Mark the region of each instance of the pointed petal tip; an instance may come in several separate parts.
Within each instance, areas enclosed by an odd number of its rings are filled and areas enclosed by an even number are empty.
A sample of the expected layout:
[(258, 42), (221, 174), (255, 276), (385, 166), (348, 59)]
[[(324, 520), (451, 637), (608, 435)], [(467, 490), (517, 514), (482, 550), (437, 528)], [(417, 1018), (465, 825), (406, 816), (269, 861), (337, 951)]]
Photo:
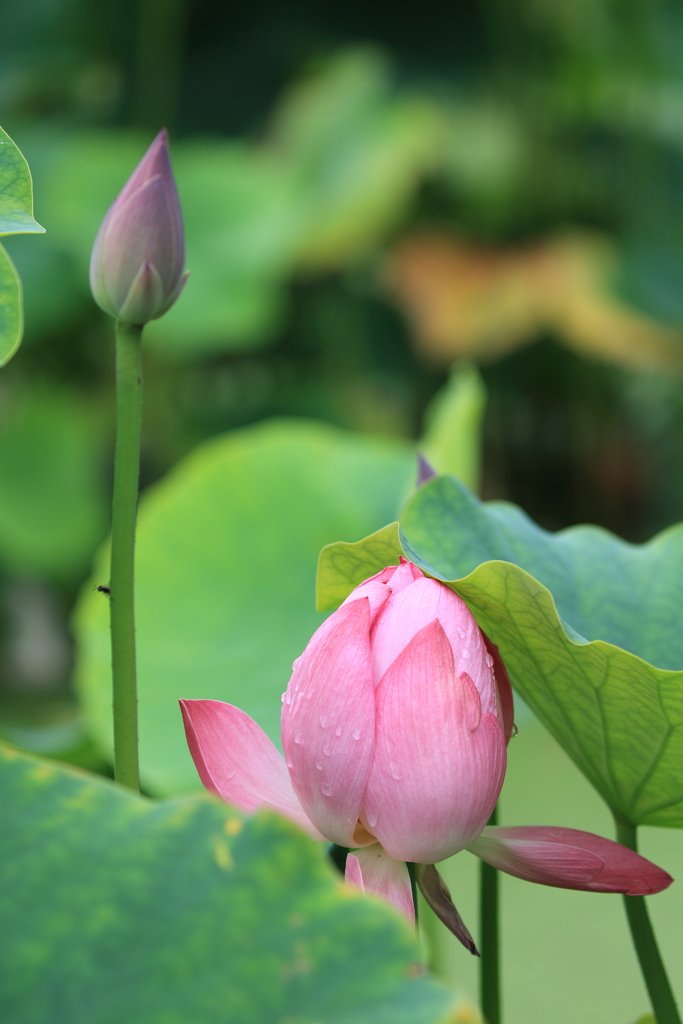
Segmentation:
[(479, 952), (472, 937), (453, 903), (449, 889), (434, 864), (415, 864), (415, 876), (417, 884), (426, 901), (437, 916), (442, 922), (472, 955), (479, 957)]
[(421, 452), (418, 452), (418, 461), (417, 486), (419, 487), (431, 479), (437, 476), (437, 472)]

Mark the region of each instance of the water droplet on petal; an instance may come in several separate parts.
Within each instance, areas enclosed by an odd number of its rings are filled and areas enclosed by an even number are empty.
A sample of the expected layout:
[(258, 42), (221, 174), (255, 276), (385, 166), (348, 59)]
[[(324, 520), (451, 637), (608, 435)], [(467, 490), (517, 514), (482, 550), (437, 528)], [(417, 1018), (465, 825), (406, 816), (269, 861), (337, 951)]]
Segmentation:
[(332, 792), (332, 784), (328, 782), (322, 784), (321, 789), (322, 793), (326, 796), (330, 796)]
[(400, 781), (402, 778), (402, 773), (399, 765), (394, 762), (390, 762), (390, 770), (392, 777), (396, 781)]
[(466, 633), (465, 632), (462, 628), (458, 627), (458, 634), (461, 639), (465, 638)]
[(487, 652), (484, 657), (485, 663), (489, 668), (493, 667), (494, 663), (494, 660), (492, 656)]
[(307, 699), (311, 699), (315, 691), (315, 687), (311, 687), (306, 694)]
[(358, 729), (354, 729), (352, 732), (352, 738), (356, 741), (360, 739), (361, 733), (362, 732)]
[(342, 728), (343, 727), (339, 726), (335, 729), (335, 736), (340, 737), (342, 734)]
[(471, 656), (470, 650), (467, 648), (463, 648), (461, 652), (461, 655), (463, 659), (469, 659)]
[(326, 756), (330, 756), (331, 752), (331, 746), (329, 743), (324, 745), (323, 750), (323, 754)]
[(323, 728), (323, 729), (327, 727), (327, 721), (328, 721), (326, 716), (320, 716), (319, 720), (321, 728)]
[(291, 706), (291, 695), (288, 690), (285, 695), (285, 704), (289, 706), (290, 704)]
[(233, 770), (226, 772), (225, 777), (225, 778), (229, 780), (233, 778), (235, 774), (235, 770)]
[(281, 695), (281, 702), (284, 702), (285, 700), (286, 693), (284, 691)]
[(519, 731), (517, 725), (513, 723), (511, 734), (512, 737), (516, 737), (519, 733)]
[(299, 745), (303, 745), (303, 740), (301, 734), (301, 732), (298, 728), (295, 732), (294, 739), (294, 743)]
[(323, 767), (323, 760), (319, 758), (315, 761), (316, 769), (321, 771)]
[(291, 757), (287, 757), (286, 762), (287, 767), (290, 769), (294, 767), (294, 763), (292, 758)]
[(378, 819), (377, 815), (367, 815), (367, 823), (370, 829), (374, 828), (377, 825)]

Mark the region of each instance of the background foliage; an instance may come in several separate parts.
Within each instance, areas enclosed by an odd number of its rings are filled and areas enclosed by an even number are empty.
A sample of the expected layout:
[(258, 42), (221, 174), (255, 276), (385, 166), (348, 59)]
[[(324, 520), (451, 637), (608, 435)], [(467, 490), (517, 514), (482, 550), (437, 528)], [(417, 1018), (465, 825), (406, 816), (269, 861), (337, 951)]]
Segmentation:
[[(547, 0), (475, 0), (416, 15), (414, 5), (259, 1), (228, 6), (216, 0), (0, 0), (0, 122), (29, 158), (42, 237), (3, 239), (23, 280), (26, 312), (25, 345), (0, 378), (0, 733), (14, 743), (109, 773), (106, 599), (92, 588), (106, 581), (106, 552), (89, 568), (106, 536), (112, 437), (112, 329), (88, 296), (87, 262), (99, 221), (160, 123), (168, 125), (186, 221), (191, 278), (180, 303), (148, 331), (139, 574), (143, 764), (148, 791), (160, 796), (195, 786), (174, 709), (177, 696), (235, 697), (273, 733), (290, 663), (319, 619), (312, 606), (315, 557), (324, 542), (357, 540), (395, 518), (411, 489), (416, 438), (437, 469), (453, 472), (485, 497), (515, 501), (546, 530), (591, 521), (630, 541), (642, 541), (683, 517), (683, 308), (680, 283), (683, 276), (683, 18), (674, 0), (624, 0), (558, 5)], [(587, 1019), (626, 1024), (647, 1007), (616, 911), (599, 947), (616, 943), (612, 975), (632, 978), (615, 1001), (605, 999), (601, 973), (584, 950), (598, 916), (590, 897), (562, 894), (553, 906), (573, 937), (551, 954), (532, 943), (542, 906), (510, 880), (505, 953), (509, 1024)], [(553, 796), (522, 753), (509, 807), (526, 807), (526, 819), (609, 831), (573, 766), (559, 758)], [(556, 757), (526, 710), (518, 749)], [(629, 576), (634, 610), (648, 592), (648, 573), (676, 577), (669, 563)], [(534, 947), (539, 983), (515, 988), (524, 950)], [(542, 568), (514, 560), (549, 587), (556, 542)], [(661, 658), (644, 653), (661, 670), (682, 669), (669, 647)], [(658, 626), (633, 611), (646, 648)], [(674, 875), (681, 851), (672, 843), (660, 855)], [(472, 986), (463, 962), (457, 979)], [(584, 628), (560, 607), (573, 630)]]

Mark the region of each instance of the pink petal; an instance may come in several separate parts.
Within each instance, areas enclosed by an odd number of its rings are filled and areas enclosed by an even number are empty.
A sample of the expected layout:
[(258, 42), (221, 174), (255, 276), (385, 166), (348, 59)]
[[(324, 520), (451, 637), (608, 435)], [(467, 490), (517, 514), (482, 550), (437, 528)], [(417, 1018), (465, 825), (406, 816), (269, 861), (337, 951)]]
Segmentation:
[(244, 712), (229, 704), (214, 700), (180, 700), (189, 749), (201, 780), (205, 787), (226, 801), (247, 812), (268, 808), (292, 820), (316, 840), (325, 839), (311, 823), (295, 796), (283, 757), (260, 727)]
[(498, 647), (491, 641), (485, 633), (481, 631), (488, 652), (493, 661), (493, 672), (498, 692), (501, 712), (500, 719), (503, 726), (506, 742), (510, 740), (514, 727), (514, 702), (513, 693), (508, 673), (500, 655)]
[(525, 880), (556, 887), (599, 892), (615, 892), (633, 895), (649, 895), (663, 890), (671, 884), (672, 878), (663, 870), (631, 850), (615, 842), (590, 833), (566, 828), (538, 827), (486, 827), (477, 841), (468, 847), (470, 851), (498, 869)]
[(394, 859), (432, 864), (455, 854), (477, 838), (492, 812), (504, 778), (506, 764), (505, 743), (502, 727), (494, 714), (482, 714), (478, 690), (466, 673), (455, 674), (450, 644), (438, 620), (420, 630), (389, 668), (376, 691), (377, 716), (375, 752), (361, 819)]
[(499, 715), (499, 706), (492, 666), (494, 661), (486, 648), (483, 635), (471, 613), (462, 599), (444, 583), (422, 576), (391, 596), (390, 600), (382, 609), (374, 625), (372, 636), (373, 668), (376, 684), (380, 681), (384, 674), (406, 645), (422, 629), (438, 618), (452, 649), (456, 675), (466, 671), (480, 693), (483, 711)]
[(398, 566), (388, 566), (379, 573), (358, 585), (342, 604), (347, 604), (366, 596), (370, 600), (371, 623), (375, 622), (377, 615), (391, 595), (409, 585), (424, 575), (421, 570), (407, 559), (401, 555)]
[(297, 662), (285, 696), (282, 715), (282, 743), (294, 790), (306, 812), (322, 834), (332, 841), (347, 847), (355, 846), (354, 835), (370, 770), (374, 746), (375, 712), (369, 636), (370, 614), (369, 599), (362, 598), (339, 608), (316, 633)]
[(380, 844), (376, 843), (347, 856), (345, 877), (347, 882), (367, 893), (371, 893), (380, 897), (390, 903), (412, 923), (414, 923), (414, 906), (409, 874), (405, 862), (395, 860), (388, 856)]

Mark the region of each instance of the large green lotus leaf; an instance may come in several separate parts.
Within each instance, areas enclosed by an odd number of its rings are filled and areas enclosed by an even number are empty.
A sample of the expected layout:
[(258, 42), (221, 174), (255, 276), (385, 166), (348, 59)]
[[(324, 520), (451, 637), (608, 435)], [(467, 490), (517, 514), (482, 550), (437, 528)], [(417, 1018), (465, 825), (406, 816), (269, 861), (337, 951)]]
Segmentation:
[(85, 570), (96, 546), (102, 540), (106, 527), (106, 512), (100, 485), (102, 469), (104, 422), (95, 406), (69, 390), (62, 391), (43, 387), (6, 392), (0, 399), (0, 564), (10, 572), (23, 575), (38, 574), (60, 579), (70, 579)]
[(453, 477), (440, 477), (421, 487), (405, 509), (401, 523), (355, 545), (336, 545), (321, 553), (318, 602), (322, 609), (334, 608), (360, 579), (405, 554), (437, 578), (447, 581), (467, 602), (482, 627), (499, 646), (516, 688), (613, 809), (635, 823), (683, 828), (683, 644), (678, 615), (683, 599), (683, 527), (674, 527), (644, 545), (630, 545), (600, 529), (579, 526), (553, 535), (538, 528), (517, 507), (504, 503), (482, 504)]
[[(9, 136), (0, 127), (0, 236), (21, 233), (41, 233), (45, 230), (33, 218), (32, 182), (27, 162)], [(23, 310), (21, 282), (14, 266), (5, 249), (0, 245), (0, 367), (5, 365), (20, 346), (23, 330)]]
[[(314, 609), (315, 569), (319, 548), (340, 536), (355, 540), (394, 516), (414, 471), (414, 451), (409, 444), (352, 435), (315, 423), (275, 421), (215, 439), (200, 447), (142, 498), (139, 516), (136, 583), (141, 768), (144, 785), (157, 794), (184, 791), (199, 784), (185, 741), (177, 702), (180, 697), (221, 699), (241, 706), (279, 743), (280, 696), (288, 682), (292, 665), (323, 618)], [(104, 554), (93, 580), (85, 586), (76, 617), (78, 656), (77, 679), (89, 725), (107, 756), (111, 749), (111, 685), (107, 598), (91, 588), (108, 580), (107, 558)]]
[(387, 906), (345, 889), (324, 858), (324, 846), (312, 843), (288, 823), (270, 814), (246, 819), (211, 797), (200, 796), (156, 804), (99, 779), (19, 754), (0, 745), (0, 785), (3, 795), (3, 827), (0, 834), (0, 902), (3, 931), (0, 985), (3, 1024), (259, 1024), (290, 1021), (305, 1024), (436, 1024), (447, 1011), (453, 996), (420, 974), (418, 946), (407, 924)]

